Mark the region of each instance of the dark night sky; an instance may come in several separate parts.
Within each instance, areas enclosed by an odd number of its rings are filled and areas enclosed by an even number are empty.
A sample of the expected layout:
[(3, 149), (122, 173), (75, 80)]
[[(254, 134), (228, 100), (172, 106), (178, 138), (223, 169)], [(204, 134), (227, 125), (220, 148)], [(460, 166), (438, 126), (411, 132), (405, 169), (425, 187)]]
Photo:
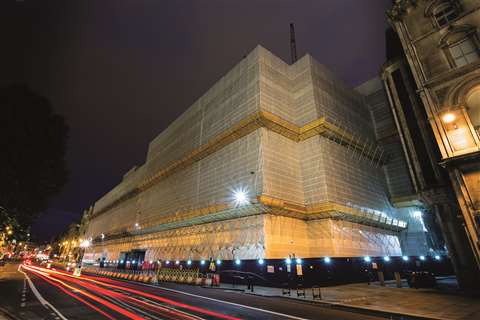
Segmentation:
[(148, 143), (256, 45), (260, 44), (289, 62), (289, 22), (295, 23), (299, 57), (308, 52), (353, 87), (378, 74), (379, 68), (385, 60), (384, 33), (386, 27), (385, 12), (392, 0), (328, 0), (214, 1), (118, 0), (86, 1), (1, 0), (0, 8), (0, 34), (2, 41), (0, 61), (0, 84), (12, 82), (25, 82), (34, 90), (50, 99), (56, 111), (64, 115), (71, 129), (67, 159), (71, 173), (70, 180), (64, 191), (51, 201), (51, 208), (34, 228), (38, 238), (46, 239), (62, 230), (64, 226), (80, 216), (81, 212), (120, 181), (123, 174), (134, 165), (143, 163)]

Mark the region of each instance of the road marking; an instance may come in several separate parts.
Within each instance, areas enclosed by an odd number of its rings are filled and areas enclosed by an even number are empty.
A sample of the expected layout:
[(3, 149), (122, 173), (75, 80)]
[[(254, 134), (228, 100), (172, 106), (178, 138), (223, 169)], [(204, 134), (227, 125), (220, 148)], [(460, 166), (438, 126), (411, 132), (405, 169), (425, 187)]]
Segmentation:
[(231, 305), (243, 308), (245, 308), (257, 311), (275, 315), (285, 317), (290, 319), (303, 320), (308, 320), (307, 318), (303, 318), (290, 315), (259, 308), (249, 306), (231, 302), (227, 301), (220, 300), (213, 298), (203, 296), (190, 293), (178, 290), (147, 284), (142, 284), (150, 287), (162, 289), (164, 290), (182, 294), (190, 296), (204, 299), (217, 302)]
[(31, 290), (42, 305), (46, 308), (54, 311), (56, 315), (57, 316), (62, 320), (69, 320), (61, 314), (56, 308), (45, 299), (42, 296), (34, 285), (29, 276), (25, 272), (21, 270), (22, 265), (19, 265), (18, 270), (19, 272), (23, 273), (28, 283)]

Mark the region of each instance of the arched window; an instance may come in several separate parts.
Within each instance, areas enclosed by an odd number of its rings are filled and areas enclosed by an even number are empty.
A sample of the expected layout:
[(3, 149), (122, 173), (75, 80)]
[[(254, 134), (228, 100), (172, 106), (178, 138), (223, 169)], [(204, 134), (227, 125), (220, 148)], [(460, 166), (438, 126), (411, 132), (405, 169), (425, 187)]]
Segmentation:
[(457, 7), (453, 5), (449, 2), (444, 2), (434, 8), (432, 12), (433, 13), (433, 17), (437, 26), (442, 27), (448, 24), (459, 16), (459, 13)]

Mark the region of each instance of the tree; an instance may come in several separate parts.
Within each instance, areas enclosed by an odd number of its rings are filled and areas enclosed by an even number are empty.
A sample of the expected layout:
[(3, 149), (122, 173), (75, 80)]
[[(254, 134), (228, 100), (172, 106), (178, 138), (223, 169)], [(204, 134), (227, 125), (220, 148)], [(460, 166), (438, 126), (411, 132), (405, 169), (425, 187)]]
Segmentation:
[(36, 216), (47, 208), (49, 199), (61, 190), (66, 183), (68, 175), (65, 158), (68, 129), (63, 117), (53, 112), (51, 105), (47, 99), (33, 92), (24, 85), (10, 85), (0, 88), (0, 206), (4, 208), (11, 218), (15, 219), (24, 228), (30, 225)]

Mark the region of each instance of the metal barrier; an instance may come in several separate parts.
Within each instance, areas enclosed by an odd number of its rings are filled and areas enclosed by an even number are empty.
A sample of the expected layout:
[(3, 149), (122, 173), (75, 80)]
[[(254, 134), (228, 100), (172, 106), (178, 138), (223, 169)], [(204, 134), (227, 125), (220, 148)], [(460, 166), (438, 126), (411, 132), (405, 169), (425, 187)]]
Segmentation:
[(197, 285), (203, 285), (207, 283), (206, 278), (201, 275), (198, 269), (184, 269), (162, 268), (156, 270), (134, 270), (110, 268), (84, 267), (82, 271), (92, 273), (100, 276), (104, 276), (134, 281), (147, 283), (170, 282)]

